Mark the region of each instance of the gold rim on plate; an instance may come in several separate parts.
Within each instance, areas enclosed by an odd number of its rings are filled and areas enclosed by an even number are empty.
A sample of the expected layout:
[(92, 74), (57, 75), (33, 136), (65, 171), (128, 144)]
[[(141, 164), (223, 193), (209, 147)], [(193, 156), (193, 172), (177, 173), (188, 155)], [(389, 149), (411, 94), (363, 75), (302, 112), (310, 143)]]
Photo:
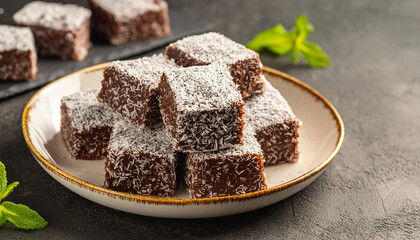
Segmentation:
[(36, 96), (46, 88), (63, 78), (82, 72), (88, 73), (104, 69), (109, 63), (104, 63), (82, 69), (64, 76), (53, 81), (43, 87), (34, 94), (28, 102), (25, 107), (22, 118), (22, 126), (24, 138), (30, 150), (40, 164), (49, 170), (57, 176), (69, 182), (78, 186), (97, 193), (124, 200), (133, 201), (150, 204), (163, 205), (181, 205), (204, 204), (212, 204), (248, 200), (262, 196), (273, 194), (280, 191), (302, 182), (317, 174), (327, 166), (337, 154), (342, 145), (344, 137), (344, 124), (339, 114), (330, 102), (317, 91), (305, 83), (295, 78), (277, 70), (266, 67), (263, 68), (264, 72), (270, 73), (292, 82), (322, 100), (326, 107), (330, 109), (337, 123), (337, 127), (339, 131), (339, 136), (337, 140), (335, 148), (331, 155), (327, 158), (318, 166), (306, 173), (285, 183), (261, 191), (231, 196), (193, 199), (178, 199), (155, 197), (142, 196), (115, 191), (92, 184), (78, 178), (62, 170), (43, 157), (37, 150), (29, 138), (28, 128), (29, 114), (31, 110), (31, 105)]

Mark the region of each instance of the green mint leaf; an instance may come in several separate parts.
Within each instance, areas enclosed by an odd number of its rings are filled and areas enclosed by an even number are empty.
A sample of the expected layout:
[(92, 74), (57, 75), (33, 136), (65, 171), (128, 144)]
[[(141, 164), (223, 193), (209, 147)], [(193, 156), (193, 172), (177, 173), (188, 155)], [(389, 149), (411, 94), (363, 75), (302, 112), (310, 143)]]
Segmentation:
[(268, 47), (269, 50), (274, 53), (281, 56), (281, 55), (285, 55), (289, 53), (291, 51), (292, 47), (292, 45), (277, 45), (279, 46), (274, 46)]
[(5, 213), (4, 215), (0, 209), (0, 227), (3, 226), (7, 219), (6, 218)]
[(2, 215), (5, 215), (6, 219), (11, 222), (17, 227), (23, 229), (31, 229), (31, 230), (44, 228), (48, 223), (35, 211), (22, 204), (15, 204), (8, 201), (4, 201), (0, 206), (0, 211)]
[(293, 64), (298, 64), (301, 54), (306, 59), (310, 67), (325, 67), (329, 66), (329, 61), (328, 57), (321, 48), (321, 47), (313, 43), (305, 41), (314, 30), (314, 28), (312, 24), (308, 22), (306, 15), (301, 15), (296, 19), (294, 28), (288, 32), (281, 24), (278, 24), (272, 28), (256, 35), (247, 45), (248, 48), (259, 52), (263, 49), (267, 49), (276, 54), (282, 56), (290, 53), (290, 59)]
[(297, 35), (297, 39), (296, 41), (298, 45), (305, 41), (306, 38), (312, 33), (314, 29), (313, 25), (308, 22), (306, 15), (302, 15), (298, 17), (295, 22), (295, 30)]
[(0, 192), (0, 201), (10, 195), (11, 192), (13, 192), (14, 188), (20, 183), (16, 181), (12, 183), (7, 186), (4, 190)]
[(299, 60), (300, 55), (299, 50), (295, 49), (293, 50), (292, 51), (290, 55), (290, 59), (293, 64), (297, 64)]
[(278, 49), (274, 51), (275, 53), (280, 52), (281, 55), (287, 54), (291, 49), (293, 45), (294, 40), (292, 34), (287, 32), (287, 31), (280, 23), (274, 27), (257, 35), (248, 43), (246, 47), (255, 51), (259, 51), (264, 48), (268, 48), (277, 47), (281, 47), (281, 49), (287, 49), (285, 50), (280, 50)]
[(328, 57), (322, 49), (321, 47), (314, 43), (309, 42), (305, 42), (300, 46), (300, 50), (302, 54), (307, 61), (310, 66), (314, 68), (326, 67), (330, 65)]
[(7, 185), (7, 181), (6, 174), (5, 166), (1, 161), (0, 164), (0, 192), (4, 190), (5, 189)]

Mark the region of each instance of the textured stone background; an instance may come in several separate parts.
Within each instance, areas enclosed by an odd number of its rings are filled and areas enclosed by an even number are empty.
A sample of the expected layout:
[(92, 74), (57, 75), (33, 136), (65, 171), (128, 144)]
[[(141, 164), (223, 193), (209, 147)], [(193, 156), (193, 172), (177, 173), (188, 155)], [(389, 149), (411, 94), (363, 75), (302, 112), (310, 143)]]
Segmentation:
[(214, 25), (214, 29), (241, 43), (245, 43), (257, 33), (280, 22), (290, 29), (297, 16), (305, 12), (316, 29), (309, 39), (321, 45), (330, 57), (332, 65), (326, 69), (310, 69), (304, 63), (296, 66), (290, 65), (286, 59), (262, 55), (262, 62), (267, 66), (281, 70), (304, 81), (318, 90), (333, 103), (343, 118), (346, 129), (344, 144), (338, 155), (322, 176), (311, 185), (295, 195), (274, 205), (249, 213), (222, 218), (195, 220), (180, 220), (151, 218), (124, 213), (95, 204), (71, 192), (52, 179), (34, 160), (26, 146), (21, 131), (21, 115), (25, 104), (35, 91), (30, 92), (0, 102), (0, 160), (6, 164), (9, 179), (21, 181), (20, 185), (8, 200), (26, 204), (35, 209), (51, 223), (45, 230), (29, 232), (17, 230), (9, 224), (0, 229), (0, 239), (85, 239), (199, 238), (262, 238), (271, 239), (288, 238), (343, 239), (381, 239), (420, 238), (420, 69), (419, 65), (420, 55), (420, 2), (415, 0), (397, 1), (386, 0), (326, 1), (315, 0), (307, 1), (175, 1), (170, 1), (170, 6), (201, 15)]

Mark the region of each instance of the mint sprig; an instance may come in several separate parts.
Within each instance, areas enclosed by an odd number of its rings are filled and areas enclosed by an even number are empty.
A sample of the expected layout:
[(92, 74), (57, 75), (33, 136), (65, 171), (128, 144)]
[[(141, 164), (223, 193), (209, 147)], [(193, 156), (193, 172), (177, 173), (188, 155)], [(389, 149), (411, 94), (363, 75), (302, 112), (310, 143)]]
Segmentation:
[[(7, 201), (5, 201), (0, 204), (0, 227), (7, 221), (11, 221), (16, 227), (23, 229), (31, 229), (31, 230), (44, 228), (48, 224), (36, 211), (32, 210), (26, 206), (21, 204), (17, 204)], [(18, 182), (14, 182), (8, 185), (7, 184), (6, 172), (4, 164), (0, 161), (0, 202), (10, 194), (19, 183)]]
[(297, 64), (301, 55), (306, 59), (310, 67), (317, 68), (329, 66), (330, 62), (328, 57), (319, 45), (305, 40), (314, 30), (313, 24), (309, 23), (305, 15), (301, 15), (296, 19), (294, 28), (288, 31), (280, 24), (278, 24), (272, 28), (257, 35), (247, 44), (247, 48), (251, 49), (258, 52), (262, 51), (263, 49), (267, 49), (275, 54), (282, 56), (285, 55), (290, 54), (290, 59), (293, 64)]

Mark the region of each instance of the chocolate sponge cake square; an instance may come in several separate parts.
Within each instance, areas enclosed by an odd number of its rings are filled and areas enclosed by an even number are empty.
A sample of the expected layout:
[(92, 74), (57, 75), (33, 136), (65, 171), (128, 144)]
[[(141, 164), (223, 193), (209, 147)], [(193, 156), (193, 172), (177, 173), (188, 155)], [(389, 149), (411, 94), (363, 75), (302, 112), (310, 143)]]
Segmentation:
[(244, 144), (230, 148), (212, 152), (204, 152), (188, 153), (187, 156), (185, 171), (186, 171), (185, 180), (190, 197), (195, 198), (222, 197), (225, 196), (242, 194), (266, 189), (267, 187), (264, 172), (262, 151), (257, 141), (254, 136), (254, 132), (251, 127), (246, 124), (244, 132)]
[(182, 152), (213, 151), (234, 146), (243, 142), (244, 108), (244, 103), (240, 94), (236, 89), (229, 72), (224, 65), (209, 65), (207, 66), (198, 66), (164, 71), (159, 87), (159, 103), (163, 119), (168, 131), (169, 136), (175, 149)]
[(39, 55), (46, 56), (56, 56), (64, 59), (83, 60), (87, 54), (88, 50), (91, 45), (90, 40), (90, 19), (91, 13), (88, 9), (72, 4), (50, 3), (38, 1), (34, 1), (25, 5), (24, 7), (14, 14), (13, 18), (16, 25), (30, 27), (34, 35), (36, 47)]
[(92, 25), (94, 31), (106, 39), (112, 44), (120, 44), (145, 39), (157, 38), (169, 35), (171, 32), (169, 23), (168, 8), (167, 3), (162, 0), (89, 0), (89, 5), (92, 11)]
[(119, 120), (115, 125), (111, 136), (105, 163), (105, 178), (104, 187), (114, 190), (147, 196), (166, 197), (170, 197), (175, 194), (176, 180), (176, 170), (177, 160), (176, 153), (173, 149), (163, 126), (156, 128), (139, 128), (132, 124), (123, 120)]
[(90, 159), (88, 160), (100, 159), (104, 156), (107, 148), (111, 132), (116, 116), (113, 112), (102, 105), (97, 101), (96, 97), (98, 89), (75, 93), (67, 96), (64, 96), (61, 101), (61, 132), (66, 146), (72, 156), (78, 159)]
[(258, 53), (251, 50), (242, 45), (235, 42), (219, 33), (210, 32), (204, 34), (187, 37), (169, 45), (166, 49), (167, 57), (174, 59), (176, 63), (184, 67), (202, 65), (206, 65), (214, 63), (226, 64), (232, 77), (243, 97), (247, 97), (254, 93), (264, 92), (264, 81), (261, 80), (262, 66)]
[(98, 100), (102, 103), (134, 124), (141, 127), (151, 127), (160, 124), (162, 121), (157, 98), (158, 94), (158, 86), (163, 70), (167, 69), (178, 68), (176, 64), (161, 54), (148, 57), (144, 57), (136, 60), (116, 61), (109, 65), (105, 70), (101, 89), (98, 95)]
[(34, 79), (37, 71), (37, 56), (32, 32), (29, 28), (0, 25), (0, 79), (24, 80), (29, 80)]
[(278, 90), (273, 87), (267, 80), (266, 83), (266, 92), (260, 94), (256, 94), (245, 100), (246, 122), (251, 124), (256, 132), (257, 139), (260, 144), (264, 154), (265, 162), (266, 166), (289, 162), (295, 162), (299, 157), (298, 143), (299, 133), (298, 131), (301, 125), (301, 121), (295, 116), (287, 102), (281, 95)]

